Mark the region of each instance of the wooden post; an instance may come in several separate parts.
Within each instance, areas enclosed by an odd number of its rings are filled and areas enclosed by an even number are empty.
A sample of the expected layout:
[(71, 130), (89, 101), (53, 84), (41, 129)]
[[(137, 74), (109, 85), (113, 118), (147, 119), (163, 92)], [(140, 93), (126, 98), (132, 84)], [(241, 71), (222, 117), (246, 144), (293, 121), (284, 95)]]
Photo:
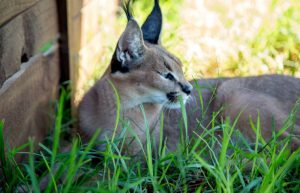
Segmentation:
[(81, 15), (80, 11), (82, 7), (82, 0), (67, 0), (67, 9), (68, 27), (68, 31), (69, 53), (69, 65), (71, 85), (72, 95), (72, 102), (71, 100), (72, 112), (73, 116), (76, 117), (76, 106), (74, 100), (75, 102), (75, 96), (77, 88), (77, 82), (79, 63), (79, 54), (81, 46)]

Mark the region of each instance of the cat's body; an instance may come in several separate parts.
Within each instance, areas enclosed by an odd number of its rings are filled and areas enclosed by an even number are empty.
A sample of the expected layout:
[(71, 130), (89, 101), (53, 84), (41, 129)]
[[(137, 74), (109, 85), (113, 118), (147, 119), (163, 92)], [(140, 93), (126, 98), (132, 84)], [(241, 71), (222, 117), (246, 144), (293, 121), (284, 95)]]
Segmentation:
[[(113, 134), (116, 122), (117, 112), (117, 96), (112, 87), (111, 83), (115, 86), (118, 91), (118, 95), (120, 98), (120, 115), (121, 119), (119, 123), (119, 127), (116, 131), (116, 136), (118, 136), (122, 130), (122, 125), (121, 121), (125, 120), (130, 122), (130, 127), (141, 140), (143, 143), (145, 140), (146, 132), (144, 124), (145, 121), (139, 105), (128, 101), (132, 101), (137, 102), (133, 99), (129, 98), (125, 91), (129, 88), (117, 81), (108, 74), (100, 79), (91, 90), (86, 94), (84, 99), (80, 105), (80, 112), (79, 116), (81, 129), (79, 132), (85, 141), (89, 140), (93, 136), (97, 129), (102, 129), (101, 134), (99, 137), (100, 140), (105, 140), (105, 136), (111, 137)], [(145, 111), (151, 132), (156, 131), (157, 124), (162, 107), (160, 104), (144, 104), (143, 106)], [(139, 152), (140, 146), (136, 143), (130, 145), (133, 147), (129, 149), (129, 154), (133, 154)], [(127, 136), (129, 140), (134, 136)], [(121, 91), (125, 88), (124, 92)]]
[[(91, 138), (97, 129), (101, 129), (101, 134), (98, 139), (104, 141), (106, 137), (111, 138), (114, 132), (115, 125), (117, 114), (117, 95), (120, 99), (120, 113), (121, 121), (129, 122), (129, 127), (133, 132), (128, 131), (129, 138), (125, 143), (130, 154), (135, 154), (142, 148), (135, 139), (132, 142), (132, 138), (135, 134), (143, 145), (146, 139), (145, 119), (141, 110), (140, 106), (143, 105), (150, 131), (152, 135), (158, 136), (159, 118), (163, 106), (171, 108), (180, 108), (179, 95), (183, 96), (185, 102), (192, 90), (192, 85), (185, 79), (181, 68), (181, 64), (180, 60), (170, 53), (159, 44), (159, 35), (161, 30), (153, 30), (159, 34), (153, 34), (152, 26), (161, 16), (160, 8), (157, 0), (152, 12), (141, 29), (133, 18), (129, 10), (129, 2), (124, 8), (128, 19), (128, 23), (119, 41), (111, 62), (110, 68), (106, 71), (105, 75), (87, 92), (79, 106), (79, 125), (80, 129), (79, 133), (87, 139)], [(122, 125), (121, 123), (115, 134), (120, 134)], [(162, 26), (158, 22), (155, 27)], [(113, 90), (114, 86), (117, 92)]]
[[(150, 129), (154, 137), (158, 138), (160, 113), (166, 108), (180, 108), (179, 95), (183, 97), (184, 103), (192, 95), (186, 106), (188, 118), (189, 130), (190, 135), (203, 131), (203, 127), (209, 127), (213, 111), (217, 111), (222, 107), (223, 109), (216, 119), (220, 121), (228, 117), (233, 120), (241, 113), (237, 127), (250, 141), (255, 139), (255, 134), (250, 126), (250, 118), (255, 122), (259, 112), (263, 137), (270, 139), (274, 124), (277, 131), (282, 127), (289, 113), (300, 96), (300, 80), (289, 76), (271, 75), (244, 78), (218, 79), (198, 80), (200, 87), (207, 87), (202, 90), (203, 110), (201, 106), (198, 93), (184, 77), (180, 60), (163, 48), (160, 43), (159, 38), (161, 30), (161, 11), (157, 0), (156, 0), (154, 8), (141, 29), (129, 11), (129, 3), (125, 9), (128, 20), (127, 26), (119, 41), (110, 66), (105, 75), (87, 92), (79, 106), (79, 119), (80, 133), (88, 139), (95, 133), (96, 129), (101, 129), (101, 134), (98, 139), (104, 140), (113, 136), (117, 114), (117, 95), (112, 85), (116, 88), (120, 101), (120, 114), (122, 119), (129, 121), (130, 127), (144, 145), (146, 139), (145, 121), (140, 106), (143, 105)], [(174, 151), (178, 142), (180, 133), (178, 123), (181, 118), (181, 113), (177, 110), (167, 110), (165, 114), (164, 134), (167, 139), (168, 148)], [(282, 134), (282, 138), (290, 136), (293, 128), (296, 134), (300, 134), (300, 115), (297, 111), (295, 124)], [(136, 154), (141, 148), (136, 141), (132, 143), (127, 140), (126, 144), (130, 154)], [(293, 137), (293, 148), (297, 148), (300, 144), (299, 140)], [(116, 135), (120, 134), (121, 129), (119, 125)]]
[[(260, 119), (261, 132), (266, 141), (271, 139), (273, 128), (277, 131), (282, 128), (288, 117), (296, 105), (297, 100), (300, 100), (300, 79), (289, 76), (279, 75), (264, 75), (260, 76), (237, 78), (227, 78), (207, 79), (197, 80), (198, 90), (194, 89), (191, 95), (192, 99), (186, 105), (188, 122), (189, 136), (194, 136), (201, 133), (206, 129), (212, 128), (211, 122), (213, 118), (212, 112), (217, 112), (222, 108), (219, 115), (215, 119), (219, 122), (227, 117), (231, 119), (232, 123), (239, 116), (236, 128), (240, 130), (243, 135), (251, 142), (255, 142), (256, 136), (250, 125), (251, 120), (256, 124), (258, 115)], [(177, 148), (171, 144), (177, 144), (180, 137), (180, 131), (174, 132), (174, 128), (179, 128), (180, 121), (182, 121), (182, 115), (180, 111), (172, 110), (165, 115), (165, 125), (164, 132), (168, 139), (169, 149)], [(296, 135), (300, 136), (300, 111), (296, 111), (294, 123), (288, 123), (291, 125), (287, 131), (283, 133), (281, 139), (292, 135)], [(292, 148), (294, 149), (300, 146), (300, 141), (298, 137), (292, 139)], [(202, 108), (200, 103), (199, 90), (201, 93), (204, 106)]]

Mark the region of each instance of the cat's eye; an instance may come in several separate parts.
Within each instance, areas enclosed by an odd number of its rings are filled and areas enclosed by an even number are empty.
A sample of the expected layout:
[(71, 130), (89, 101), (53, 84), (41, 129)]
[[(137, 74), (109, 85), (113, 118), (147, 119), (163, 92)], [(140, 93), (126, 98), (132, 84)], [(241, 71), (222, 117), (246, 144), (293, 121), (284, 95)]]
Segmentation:
[(175, 80), (175, 77), (170, 73), (166, 73), (164, 76), (165, 78), (170, 80), (173, 81)]
[(157, 71), (156, 72), (165, 78), (172, 81), (175, 81), (176, 79), (172, 73), (168, 72), (169, 73), (164, 73)]

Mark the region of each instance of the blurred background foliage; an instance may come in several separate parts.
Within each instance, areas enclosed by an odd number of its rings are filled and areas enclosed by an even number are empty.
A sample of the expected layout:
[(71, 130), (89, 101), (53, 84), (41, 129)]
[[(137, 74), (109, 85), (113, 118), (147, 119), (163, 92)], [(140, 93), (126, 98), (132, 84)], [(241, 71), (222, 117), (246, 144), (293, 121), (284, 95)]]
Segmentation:
[[(184, 65), (184, 72), (189, 79), (196, 78), (227, 76), (244, 76), (275, 73), (292, 75), (300, 77), (300, 0), (180, 0), (160, 0), (163, 13), (164, 21), (162, 39), (162, 44), (171, 52), (179, 57), (182, 61)], [(95, 74), (98, 79), (105, 71), (104, 64), (108, 65), (119, 37), (123, 31), (127, 21), (123, 12), (120, 8), (118, 11), (118, 20), (115, 27), (115, 34), (111, 34), (110, 39), (106, 43), (101, 64)], [(136, 0), (132, 2), (134, 15), (141, 26), (151, 10), (154, 1)]]

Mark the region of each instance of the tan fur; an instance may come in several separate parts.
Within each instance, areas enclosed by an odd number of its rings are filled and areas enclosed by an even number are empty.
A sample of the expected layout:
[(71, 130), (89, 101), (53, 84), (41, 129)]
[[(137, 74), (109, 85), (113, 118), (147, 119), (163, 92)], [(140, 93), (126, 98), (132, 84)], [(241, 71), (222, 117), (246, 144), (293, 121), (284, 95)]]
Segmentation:
[[(128, 20), (126, 28), (119, 40), (109, 68), (104, 76), (87, 92), (79, 106), (79, 123), (81, 136), (89, 140), (98, 128), (102, 130), (99, 140), (111, 139), (115, 125), (117, 107), (115, 94), (110, 83), (115, 86), (120, 97), (121, 116), (124, 120), (129, 121), (129, 125), (144, 145), (146, 138), (145, 122), (139, 105), (143, 105), (152, 134), (157, 138), (158, 132), (158, 120), (163, 108), (180, 108), (179, 95), (183, 96), (184, 102), (187, 100), (192, 88), (191, 84), (184, 78), (180, 60), (166, 50), (160, 45), (159, 40), (162, 19), (159, 4), (156, 0), (154, 8), (141, 29), (130, 13), (129, 9), (130, 1), (125, 8)], [(236, 127), (252, 142), (256, 137), (249, 123), (251, 119), (255, 123), (260, 114), (262, 136), (269, 140), (272, 135), (272, 124), (274, 123), (276, 132), (282, 128), (295, 103), (300, 98), (300, 80), (289, 76), (273, 75), (262, 76), (243, 78), (198, 80), (202, 93), (204, 109), (201, 109), (198, 93), (195, 88), (191, 94), (192, 98), (186, 105), (188, 115), (189, 135), (203, 132), (204, 127), (209, 129), (213, 112), (223, 108), (217, 119), (220, 121), (228, 117), (233, 121), (241, 114)], [(178, 124), (181, 119), (181, 113), (177, 110), (167, 110), (165, 114), (164, 134), (167, 139), (169, 149), (174, 150), (179, 139), (180, 133)], [(300, 113), (296, 112), (295, 125), (290, 125), (287, 131), (282, 134), (281, 139), (293, 134), (300, 135)], [(125, 143), (130, 154), (136, 154), (141, 148), (135, 140), (132, 144), (130, 140)], [(294, 137), (292, 146), (293, 150), (300, 145), (299, 139)], [(120, 134), (121, 126), (119, 125), (116, 135)]]
[[(259, 114), (261, 125), (260, 125), (262, 135), (266, 141), (270, 140), (272, 136), (272, 129), (274, 124), (276, 132), (282, 128), (292, 110), (295, 105), (296, 101), (300, 99), (300, 79), (289, 76), (279, 75), (263, 75), (265, 76), (225, 79), (219, 79), (197, 80), (200, 87), (210, 89), (202, 89), (203, 98), (205, 106), (203, 110), (207, 113), (203, 114), (200, 105), (198, 93), (196, 90), (193, 91), (192, 96), (194, 100), (190, 100), (187, 105), (187, 109), (189, 128), (189, 135), (194, 136), (203, 132), (204, 128), (208, 129), (211, 127), (210, 122), (212, 119), (212, 112), (216, 112), (223, 108), (219, 116), (216, 118), (220, 121), (228, 116), (232, 122), (240, 115), (237, 123), (237, 127), (250, 142), (255, 142), (256, 136), (250, 124), (250, 120), (256, 125), (257, 118)], [(179, 135), (179, 131), (173, 128), (178, 128), (178, 122), (181, 118), (181, 112), (170, 111), (166, 117), (165, 124), (165, 132), (169, 139), (169, 148), (174, 149), (173, 144), (178, 143)], [(299, 136), (292, 138), (292, 149), (294, 150), (300, 146), (300, 142), (299, 138), (300, 134), (300, 109), (295, 113), (295, 125), (291, 124), (287, 131), (282, 134), (281, 138), (285, 138), (295, 134)]]
[[(107, 137), (111, 137), (113, 132), (116, 118), (116, 96), (109, 82), (113, 83), (117, 90), (121, 100), (121, 117), (131, 122), (129, 123), (143, 144), (145, 142), (146, 134), (144, 119), (141, 112), (140, 105), (143, 104), (149, 125), (156, 136), (158, 132), (158, 119), (162, 108), (164, 104), (169, 103), (165, 95), (170, 92), (178, 92), (187, 97), (181, 90), (180, 85), (163, 77), (157, 72), (166, 72), (170, 71), (163, 63), (168, 63), (177, 79), (179, 83), (190, 85), (185, 79), (181, 68), (181, 64), (179, 60), (165, 50), (162, 46), (145, 43), (146, 49), (145, 55), (139, 67), (127, 73), (123, 73), (117, 72), (112, 74), (110, 70), (87, 92), (79, 106), (79, 114), (80, 134), (86, 139), (90, 139), (98, 128), (102, 130), (99, 140), (103, 140)], [(137, 144), (129, 146), (130, 154), (135, 154), (140, 150), (140, 146)], [(180, 102), (177, 100), (177, 107)], [(117, 134), (120, 133), (120, 127)]]

